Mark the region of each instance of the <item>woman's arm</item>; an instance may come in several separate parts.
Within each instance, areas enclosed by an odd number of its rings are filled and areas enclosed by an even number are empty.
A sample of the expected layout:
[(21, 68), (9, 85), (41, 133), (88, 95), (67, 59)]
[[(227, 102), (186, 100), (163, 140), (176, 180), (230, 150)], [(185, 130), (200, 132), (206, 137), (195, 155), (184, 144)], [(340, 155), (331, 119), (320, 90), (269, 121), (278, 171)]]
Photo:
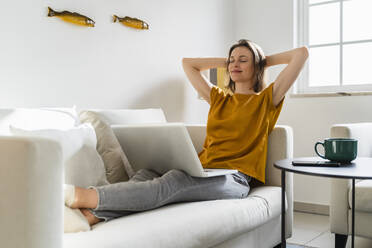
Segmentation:
[(202, 70), (206, 70), (212, 68), (226, 67), (226, 58), (183, 58), (182, 61), (183, 68), (189, 80), (193, 86), (204, 99), (210, 104), (210, 92), (213, 85), (204, 78), (200, 73)]
[(308, 57), (308, 51), (307, 47), (294, 48), (295, 49), (280, 53), (269, 56), (266, 56), (266, 67), (272, 66), (280, 64), (288, 64), (278, 76), (275, 81), (273, 88), (273, 102), (274, 106), (278, 105), (284, 97), (286, 93), (295, 81), (302, 69)]

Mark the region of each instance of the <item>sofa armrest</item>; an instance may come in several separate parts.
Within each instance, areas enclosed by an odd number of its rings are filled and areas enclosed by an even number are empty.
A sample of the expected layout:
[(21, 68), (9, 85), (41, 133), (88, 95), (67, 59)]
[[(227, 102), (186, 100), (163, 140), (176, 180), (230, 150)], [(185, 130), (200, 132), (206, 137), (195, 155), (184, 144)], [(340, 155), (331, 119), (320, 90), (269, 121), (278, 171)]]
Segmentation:
[[(293, 158), (293, 132), (291, 127), (284, 125), (276, 125), (275, 127), (269, 136), (268, 149), (267, 155), (266, 176), (266, 185), (273, 186), (281, 186), (281, 171), (273, 166), (274, 162), (280, 160), (284, 159)], [(286, 216), (286, 238), (291, 237), (292, 233), (293, 221), (293, 173), (286, 172), (286, 186), (285, 184), (286, 192), (287, 207)]]
[(32, 137), (24, 137), (0, 136), (0, 194), (1, 198), (0, 205), (0, 238), (2, 247), (26, 247), (33, 248), (62, 247), (63, 221), (63, 196), (62, 191), (63, 177), (62, 154), (61, 146), (56, 142), (48, 139)]
[[(331, 189), (330, 212), (330, 229), (332, 233), (348, 235), (348, 213), (349, 207), (348, 198), (349, 190), (351, 186), (351, 179), (331, 179)], [(340, 124), (336, 124), (331, 127), (331, 138), (352, 138), (358, 140), (358, 156), (372, 157), (372, 123), (365, 122), (367, 123), (358, 123)]]
[[(281, 186), (281, 171), (273, 166), (274, 162), (280, 160), (284, 159), (293, 158), (293, 132), (291, 127), (283, 125), (276, 125), (275, 127), (269, 136), (267, 156), (266, 175), (266, 184), (273, 186)], [(287, 175), (293, 173), (287, 173)]]

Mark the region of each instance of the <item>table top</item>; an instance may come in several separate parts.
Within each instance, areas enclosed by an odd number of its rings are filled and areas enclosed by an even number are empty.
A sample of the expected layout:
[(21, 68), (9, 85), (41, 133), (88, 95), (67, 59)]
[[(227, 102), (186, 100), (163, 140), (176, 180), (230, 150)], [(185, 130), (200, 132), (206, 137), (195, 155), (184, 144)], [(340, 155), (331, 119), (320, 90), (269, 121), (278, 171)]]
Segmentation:
[(299, 157), (297, 158), (281, 160), (274, 162), (274, 167), (283, 170), (296, 173), (316, 176), (333, 177), (337, 178), (360, 179), (372, 179), (372, 157), (358, 157), (349, 164), (346, 164), (339, 167), (329, 167), (297, 166), (293, 166), (292, 163), (293, 160), (318, 161), (328, 161), (317, 157)]

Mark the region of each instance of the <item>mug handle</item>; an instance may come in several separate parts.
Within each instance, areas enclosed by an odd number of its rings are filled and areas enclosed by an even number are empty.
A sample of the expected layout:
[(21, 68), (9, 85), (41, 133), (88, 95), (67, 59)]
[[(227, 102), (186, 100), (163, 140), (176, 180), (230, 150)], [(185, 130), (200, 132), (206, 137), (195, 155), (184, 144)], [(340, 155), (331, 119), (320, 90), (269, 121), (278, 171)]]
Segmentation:
[(320, 157), (324, 159), (326, 159), (325, 156), (321, 155), (317, 150), (317, 146), (320, 145), (322, 145), (324, 149), (324, 143), (318, 142), (317, 141), (314, 147), (316, 154)]

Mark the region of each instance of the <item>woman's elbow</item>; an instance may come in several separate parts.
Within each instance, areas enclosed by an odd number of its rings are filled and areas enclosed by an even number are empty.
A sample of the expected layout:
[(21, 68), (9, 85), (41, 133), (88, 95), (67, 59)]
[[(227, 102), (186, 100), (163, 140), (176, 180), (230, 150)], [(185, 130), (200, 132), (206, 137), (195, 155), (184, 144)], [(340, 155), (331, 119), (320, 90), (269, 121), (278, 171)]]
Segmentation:
[(184, 71), (186, 67), (187, 69), (188, 64), (187, 60), (189, 59), (185, 58), (182, 58), (182, 66), (184, 69)]
[(194, 69), (198, 70), (195, 66), (193, 59), (194, 58), (182, 58), (182, 64), (183, 68), (187, 70), (188, 69)]
[(186, 57), (182, 58), (182, 63), (183, 65), (191, 63), (190, 62), (190, 58), (184, 58)]
[(307, 59), (309, 55), (309, 51), (307, 46), (302, 46), (300, 49), (303, 56)]

